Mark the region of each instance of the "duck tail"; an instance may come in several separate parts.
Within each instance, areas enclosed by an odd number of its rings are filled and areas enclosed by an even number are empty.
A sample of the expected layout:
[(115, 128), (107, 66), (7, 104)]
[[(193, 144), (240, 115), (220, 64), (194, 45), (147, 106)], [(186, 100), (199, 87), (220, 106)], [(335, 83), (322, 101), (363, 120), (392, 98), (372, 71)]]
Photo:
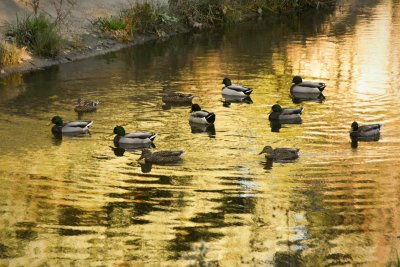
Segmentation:
[(325, 89), (326, 85), (325, 83), (320, 83), (319, 87), (318, 88), (321, 93), (324, 89)]
[(90, 127), (92, 125), (94, 121), (88, 121), (88, 125), (87, 123), (86, 127)]
[(214, 113), (209, 113), (211, 114), (208, 114), (205, 118), (208, 123), (210, 123), (210, 124), (215, 122), (215, 119), (216, 117)]
[(252, 92), (253, 90), (252, 89), (248, 89), (248, 90), (242, 92), (246, 95), (249, 96)]
[(153, 142), (157, 135), (158, 134), (154, 133), (148, 138)]

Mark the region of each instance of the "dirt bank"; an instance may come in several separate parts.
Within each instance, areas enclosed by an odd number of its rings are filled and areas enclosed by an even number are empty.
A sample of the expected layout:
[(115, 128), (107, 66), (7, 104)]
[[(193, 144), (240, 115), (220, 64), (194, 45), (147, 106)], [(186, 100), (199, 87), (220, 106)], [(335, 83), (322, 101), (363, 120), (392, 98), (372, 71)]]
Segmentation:
[[(106, 17), (118, 15), (120, 11), (139, 1), (140, 0), (95, 0), (78, 0), (75, 5), (69, 6), (66, 0), (61, 8), (62, 12), (70, 12), (62, 25), (63, 38), (66, 38), (69, 44), (58, 58), (54, 59), (45, 59), (26, 55), (20, 64), (12, 66), (8, 66), (0, 70), (0, 78), (15, 72), (26, 72), (39, 69), (53, 65), (81, 59), (118, 50), (124, 47), (144, 42), (155, 37), (137, 37), (133, 43), (121, 43), (114, 40), (105, 38), (100, 35), (91, 23), (100, 17)], [(18, 17), (22, 17), (29, 13), (32, 13), (32, 8), (26, 5), (24, 0), (0, 0), (0, 7), (0, 41), (5, 39), (5, 25), (8, 23), (14, 23)], [(55, 18), (57, 15), (57, 7), (53, 5), (53, 0), (40, 0), (39, 11)], [(167, 5), (169, 0), (155, 0), (147, 2), (152, 2), (157, 5)]]

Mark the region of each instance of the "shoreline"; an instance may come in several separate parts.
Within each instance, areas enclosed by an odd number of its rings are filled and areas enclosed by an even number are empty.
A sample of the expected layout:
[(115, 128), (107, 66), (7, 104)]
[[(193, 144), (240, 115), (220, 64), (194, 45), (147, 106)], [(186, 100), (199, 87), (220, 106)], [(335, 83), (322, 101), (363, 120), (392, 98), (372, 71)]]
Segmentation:
[[(97, 43), (93, 46), (89, 46), (83, 49), (69, 50), (63, 51), (61, 56), (59, 56), (55, 59), (38, 57), (32, 56), (30, 59), (26, 60), (19, 64), (8, 66), (3, 67), (0, 71), (0, 78), (4, 78), (13, 74), (17, 73), (21, 74), (25, 74), (31, 72), (37, 71), (53, 66), (67, 63), (82, 60), (93, 57), (121, 50), (121, 49), (133, 46), (140, 45), (152, 41), (160, 39), (160, 38), (154, 35), (155, 36), (139, 36), (130, 42), (126, 43), (119, 42), (113, 39), (98, 38)], [(177, 33), (167, 35), (165, 38), (170, 38)]]

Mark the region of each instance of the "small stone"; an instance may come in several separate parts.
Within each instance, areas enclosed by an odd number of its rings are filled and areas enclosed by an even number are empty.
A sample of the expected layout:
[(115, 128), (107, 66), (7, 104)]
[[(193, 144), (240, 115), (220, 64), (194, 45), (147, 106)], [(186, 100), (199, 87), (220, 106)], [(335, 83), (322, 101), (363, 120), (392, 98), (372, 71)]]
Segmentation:
[(1, 69), (0, 73), (3, 74), (5, 74), (5, 70), (3, 69)]

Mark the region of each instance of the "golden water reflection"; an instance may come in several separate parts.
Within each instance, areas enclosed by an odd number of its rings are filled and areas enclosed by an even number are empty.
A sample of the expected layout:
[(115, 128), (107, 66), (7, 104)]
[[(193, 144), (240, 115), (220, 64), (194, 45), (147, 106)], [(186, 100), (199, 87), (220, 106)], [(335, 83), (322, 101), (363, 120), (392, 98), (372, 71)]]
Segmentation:
[[(74, 63), (23, 76), (23, 83), (0, 82), (0, 106), (0, 214), (0, 263), (12, 266), (83, 266), (96, 265), (119, 266), (183, 266), (204, 261), (225, 266), (289, 266), (359, 265), (380, 266), (396, 260), (396, 252), (400, 254), (399, 179), (399, 87), (399, 2), (383, 0), (379, 1), (348, 1), (331, 14), (293, 18), (293, 22), (274, 19), (240, 25), (234, 28), (186, 36), (159, 43), (148, 44), (105, 56)], [(112, 128), (121, 124), (128, 130), (156, 131), (155, 150), (180, 149), (185, 151), (183, 162), (177, 165), (154, 165), (146, 171), (136, 162), (141, 152), (125, 151), (122, 157), (116, 156), (112, 147)], [(95, 120), (90, 136), (54, 140), (50, 133), (49, 119), (58, 113), (66, 120), (78, 119), (72, 110), (77, 97), (100, 100), (98, 111), (81, 118)], [(204, 108), (217, 114), (214, 132), (194, 132), (188, 122), (189, 106), (165, 108), (160, 98), (165, 90), (184, 91), (196, 95), (195, 101)], [(327, 82), (324, 101), (293, 103), (288, 91), (292, 75)], [(348, 131), (352, 120), (384, 123), (380, 142), (360, 143), (356, 149), (351, 149)], [(271, 131), (268, 114), (273, 103), (305, 107), (302, 124), (282, 125), (278, 132)], [(252, 103), (223, 103), (220, 92), (224, 75), (253, 88)], [(258, 153), (267, 145), (300, 147), (301, 156), (295, 163), (267, 165)], [(12, 94), (12, 88), (25, 88)]]

